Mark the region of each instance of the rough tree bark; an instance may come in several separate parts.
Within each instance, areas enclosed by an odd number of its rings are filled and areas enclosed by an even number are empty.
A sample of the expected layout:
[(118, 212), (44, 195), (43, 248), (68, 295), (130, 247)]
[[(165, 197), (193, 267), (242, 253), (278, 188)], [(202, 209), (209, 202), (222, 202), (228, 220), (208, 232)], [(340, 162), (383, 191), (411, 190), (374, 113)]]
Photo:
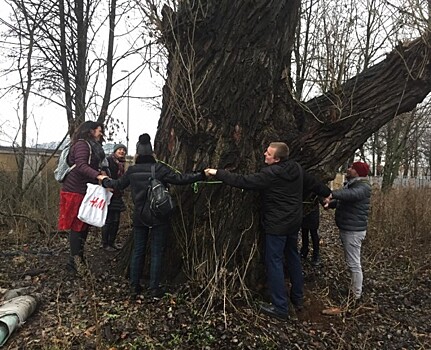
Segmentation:
[[(159, 158), (171, 164), (182, 171), (198, 170), (208, 165), (241, 173), (255, 172), (263, 165), (263, 152), (270, 141), (286, 141), (291, 148), (291, 156), (312, 172), (326, 179), (331, 178), (337, 169), (369, 136), (397, 114), (410, 110), (423, 99), (431, 89), (428, 38), (421, 38), (405, 46), (400, 45), (382, 62), (347, 82), (341, 91), (325, 94), (306, 103), (294, 100), (289, 90), (291, 52), (298, 18), (299, 0), (249, 1), (207, 0), (195, 2), (181, 1), (176, 11), (164, 6), (162, 29), (164, 43), (169, 53), (168, 76), (163, 92), (163, 106), (155, 142), (155, 150)], [(259, 237), (258, 196), (254, 193), (240, 190), (219, 184), (203, 184), (196, 195), (189, 189), (179, 189), (181, 214), (176, 216), (174, 228), (186, 265), (186, 271), (199, 281), (232, 280), (248, 270), (255, 272), (260, 259), (253, 259), (252, 270), (246, 262), (252, 247)], [(177, 250), (171, 252), (169, 271), (178, 272), (180, 258)], [(257, 283), (258, 273), (246, 273), (250, 283)], [(232, 272), (227, 278), (223, 266), (232, 266)]]
[(304, 122), (300, 130), (300, 137), (294, 140), (290, 144), (293, 150), (292, 156), (300, 161), (310, 171), (321, 173), (327, 178), (331, 178), (335, 169), (340, 165), (378, 129), (396, 116), (414, 109), (428, 94), (431, 90), (431, 41), (429, 36), (425, 36), (405, 44), (400, 44), (381, 62), (348, 81), (339, 94), (329, 93), (309, 101), (305, 104), (304, 117)]

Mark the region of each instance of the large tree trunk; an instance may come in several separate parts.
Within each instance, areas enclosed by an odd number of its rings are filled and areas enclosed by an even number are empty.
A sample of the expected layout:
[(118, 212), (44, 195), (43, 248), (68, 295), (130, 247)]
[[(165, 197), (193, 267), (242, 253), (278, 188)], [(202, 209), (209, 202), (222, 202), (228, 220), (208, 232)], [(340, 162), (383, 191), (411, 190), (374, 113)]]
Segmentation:
[[(168, 76), (163, 93), (163, 106), (155, 142), (155, 149), (158, 157), (183, 171), (197, 170), (207, 166), (226, 168), (239, 173), (256, 172), (263, 164), (263, 152), (270, 141), (286, 141), (291, 148), (292, 157), (313, 172), (329, 179), (335, 171), (371, 134), (396, 115), (412, 108), (423, 99), (431, 88), (428, 70), (429, 53), (424, 41), (419, 40), (406, 47), (400, 46), (381, 63), (348, 82), (342, 92), (327, 94), (303, 104), (296, 104), (289, 92), (291, 52), (298, 16), (299, 0), (248, 1), (208, 0), (192, 3), (199, 4), (194, 7), (187, 1), (181, 1), (176, 13), (166, 6), (163, 10), (163, 39), (169, 53)], [(178, 243), (186, 265), (186, 272), (206, 286), (208, 282), (243, 281), (235, 277), (246, 275), (251, 283), (257, 283), (255, 271), (259, 259), (254, 258), (251, 267), (246, 263), (259, 237), (258, 195), (219, 184), (202, 184), (197, 194), (192, 194), (191, 189), (179, 189), (181, 214), (176, 216), (174, 226)], [(171, 252), (169, 271), (178, 271), (180, 254)]]
[[(295, 29), (298, 18), (299, 0), (277, 1), (201, 1), (199, 7), (189, 8), (188, 3), (183, 1), (175, 14), (168, 7), (163, 8), (165, 44), (169, 52), (168, 77), (164, 90), (164, 101), (155, 145), (155, 149), (158, 156), (183, 171), (197, 170), (209, 165), (241, 172), (255, 172), (262, 164), (263, 153), (269, 141), (285, 139), (286, 130), (297, 130), (296, 121), (293, 115), (293, 104), (286, 85)], [(243, 240), (230, 262), (240, 276), (245, 274), (245, 262), (251, 254), (251, 248), (257, 240), (259, 229), (258, 198), (255, 193), (245, 192), (224, 185), (201, 185), (197, 194), (190, 195), (191, 189), (181, 190), (183, 222), (178, 216), (174, 225), (177, 241), (182, 247), (187, 272), (195, 279), (206, 285), (209, 280), (222, 281), (226, 278), (231, 279), (223, 274), (229, 255), (234, 251), (244, 231)], [(172, 267), (179, 266), (178, 259), (172, 258)]]

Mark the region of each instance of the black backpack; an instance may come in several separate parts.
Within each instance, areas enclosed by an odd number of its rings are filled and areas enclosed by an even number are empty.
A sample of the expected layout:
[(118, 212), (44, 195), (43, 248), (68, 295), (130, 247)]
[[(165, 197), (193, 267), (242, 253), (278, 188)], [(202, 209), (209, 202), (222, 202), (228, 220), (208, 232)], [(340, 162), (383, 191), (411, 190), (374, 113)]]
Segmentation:
[(174, 203), (172, 198), (169, 192), (162, 182), (155, 178), (155, 165), (151, 165), (151, 176), (149, 179), (149, 184), (147, 190), (147, 196), (143, 209), (142, 207), (141, 216), (142, 220), (145, 224), (149, 226), (161, 221), (168, 219), (172, 213), (174, 209)]

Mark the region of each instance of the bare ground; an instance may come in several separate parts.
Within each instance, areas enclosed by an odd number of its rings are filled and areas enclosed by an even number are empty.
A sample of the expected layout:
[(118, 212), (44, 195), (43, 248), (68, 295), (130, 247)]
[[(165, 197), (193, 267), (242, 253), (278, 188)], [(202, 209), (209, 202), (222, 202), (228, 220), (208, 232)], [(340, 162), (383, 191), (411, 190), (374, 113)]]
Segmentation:
[[(97, 232), (91, 234), (87, 243), (89, 265), (91, 273), (82, 278), (72, 279), (66, 272), (64, 267), (68, 252), (67, 237), (62, 234), (55, 235), (47, 246), (41, 246), (36, 237), (26, 244), (18, 243), (12, 239), (13, 233), (3, 233), (1, 256), (0, 283), (2, 290), (27, 287), (29, 292), (40, 296), (40, 307), (19, 330), (15, 332), (6, 344), (4, 349), (299, 349), (431, 349), (431, 270), (429, 252), (420, 262), (405, 256), (402, 246), (397, 253), (384, 247), (377, 250), (365, 243), (363, 264), (365, 276), (363, 302), (355, 306), (345, 293), (348, 278), (332, 217), (325, 217), (321, 226), (323, 267), (315, 268), (305, 261), (306, 299), (304, 311), (297, 314), (292, 310), (289, 322), (277, 321), (258, 314), (256, 306), (248, 306), (240, 300), (233, 305), (221, 305), (203, 316), (200, 301), (192, 298), (187, 285), (169, 289), (171, 293), (158, 301), (145, 297), (136, 301), (130, 300), (127, 281), (115, 272), (117, 255), (99, 249), (100, 237)], [(324, 315), (321, 311), (329, 309), (336, 315)], [(120, 240), (125, 240), (127, 233), (121, 232)], [(419, 251), (429, 246), (428, 241), (426, 246), (417, 246)]]

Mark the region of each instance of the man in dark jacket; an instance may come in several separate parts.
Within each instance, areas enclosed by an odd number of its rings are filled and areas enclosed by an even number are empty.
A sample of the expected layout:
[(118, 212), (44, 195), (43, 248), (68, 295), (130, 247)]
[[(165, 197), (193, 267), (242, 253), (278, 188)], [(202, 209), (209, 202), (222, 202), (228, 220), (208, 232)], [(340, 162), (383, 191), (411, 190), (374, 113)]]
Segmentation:
[(248, 175), (242, 175), (234, 174), (222, 169), (205, 169), (207, 176), (211, 175), (229, 185), (240, 188), (260, 191), (262, 203), (262, 224), (265, 234), (265, 261), (267, 276), (267, 284), (272, 304), (261, 304), (261, 312), (281, 320), (286, 320), (288, 316), (288, 303), (286, 287), (284, 279), (284, 261), (286, 256), (287, 268), (291, 283), (290, 299), (295, 307), (302, 308), (303, 302), (303, 281), (302, 268), (297, 245), (298, 235), (302, 220), (303, 187), (311, 188), (320, 195), (325, 197), (329, 196), (330, 191), (305, 172), (299, 164), (288, 159), (289, 149), (285, 143), (279, 142), (272, 142), (264, 153), (266, 166), (260, 172)]
[(355, 299), (360, 299), (362, 294), (363, 275), (361, 264), (361, 246), (366, 234), (368, 215), (370, 204), (371, 190), (371, 186), (367, 178), (369, 171), (369, 165), (363, 162), (355, 162), (347, 169), (346, 176), (347, 180), (343, 188), (332, 192), (331, 196), (327, 199), (327, 203), (325, 207), (336, 208), (335, 217), (344, 251), (345, 259), (350, 271), (352, 283), (352, 291)]

